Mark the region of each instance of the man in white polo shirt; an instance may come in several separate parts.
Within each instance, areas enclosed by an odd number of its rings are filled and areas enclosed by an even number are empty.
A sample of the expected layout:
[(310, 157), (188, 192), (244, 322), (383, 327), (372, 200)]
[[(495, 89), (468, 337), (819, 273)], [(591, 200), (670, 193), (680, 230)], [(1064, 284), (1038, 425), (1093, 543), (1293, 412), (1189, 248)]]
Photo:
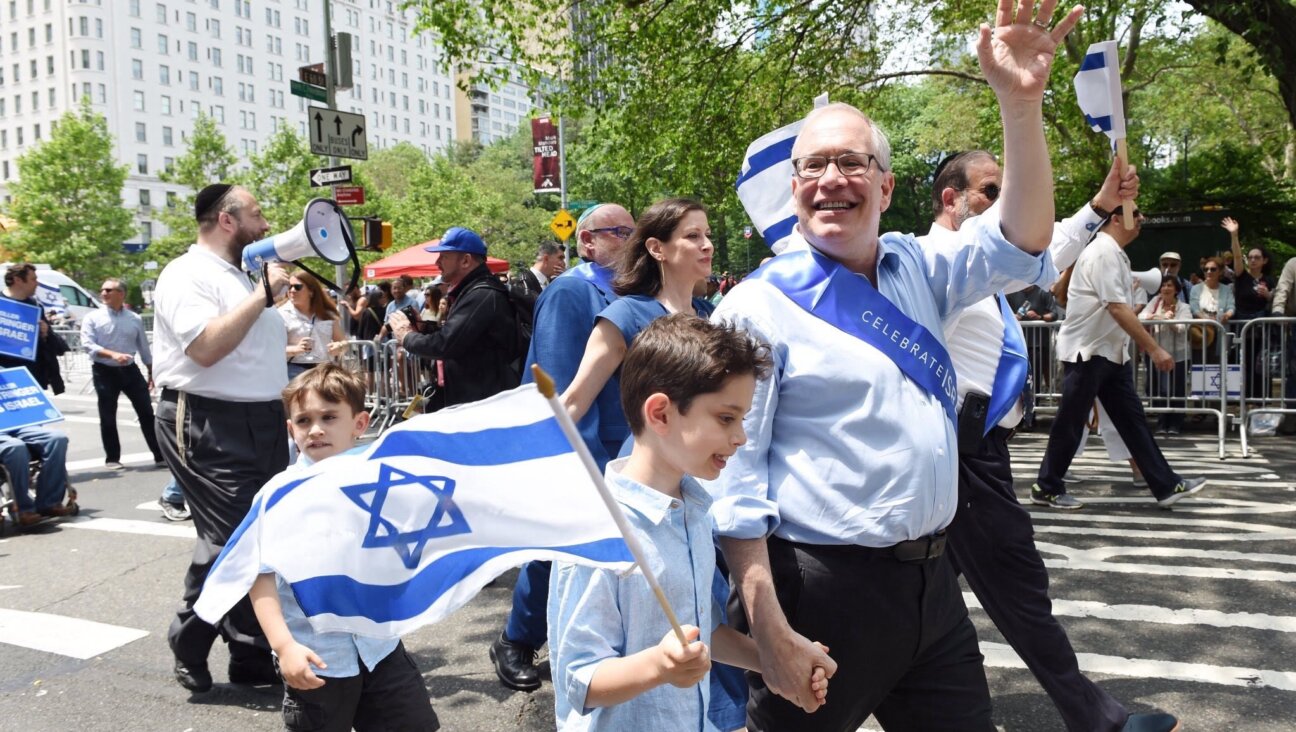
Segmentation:
[(213, 683), (206, 660), (218, 634), (230, 645), (229, 680), (233, 683), (277, 683), (277, 677), (265, 638), (246, 597), (215, 627), (196, 617), (191, 609), (212, 564), (249, 509), (254, 496), (264, 483), (287, 466), (288, 450), (281, 393), (288, 381), (285, 361), (286, 335), (282, 320), (273, 308), (273, 296), (287, 285), (288, 274), (280, 264), (269, 264), (263, 283), (254, 283), (240, 267), (242, 249), (265, 235), (269, 227), (255, 198), (245, 188), (217, 183), (202, 189), (194, 203), (199, 229), (197, 243), (163, 269), (155, 290), (154, 381), (163, 389), (156, 415), (157, 440), (168, 467), (181, 485), (198, 535), (180, 608), (167, 636), (175, 658), (174, 675), (181, 685), (194, 692), (208, 691)]
[(1142, 212), (1133, 211), (1134, 227), (1126, 230), (1120, 222), (1123, 210), (1118, 206), (1077, 260), (1069, 288), (1066, 316), (1058, 335), (1056, 351), (1064, 369), (1062, 396), (1036, 483), (1032, 488), (1032, 503), (1062, 509), (1080, 509), (1084, 504), (1067, 494), (1063, 480), (1081, 440), (1083, 427), (1096, 397), (1100, 399), (1120, 437), (1126, 443), (1159, 506), (1166, 508), (1203, 488), (1205, 477), (1183, 478), (1171, 468), (1153, 439), (1134, 381), (1132, 364), (1129, 360), (1129, 342), (1132, 337), (1158, 370), (1168, 371), (1174, 368), (1174, 359), (1141, 324), (1130, 305), (1132, 273), (1125, 248), (1141, 233)]

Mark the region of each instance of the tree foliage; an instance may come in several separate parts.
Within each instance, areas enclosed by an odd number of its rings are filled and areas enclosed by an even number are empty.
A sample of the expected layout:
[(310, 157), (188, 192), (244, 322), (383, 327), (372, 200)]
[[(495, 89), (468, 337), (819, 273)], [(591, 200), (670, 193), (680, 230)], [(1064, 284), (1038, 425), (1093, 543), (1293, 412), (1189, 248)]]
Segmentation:
[(197, 226), (193, 213), (196, 193), (209, 184), (232, 180), (238, 159), (214, 119), (200, 112), (187, 139), (184, 153), (175, 159), (170, 167), (163, 170), (159, 176), (164, 182), (185, 187), (186, 191), (169, 198), (158, 217), (167, 229), (167, 233), (154, 239), (148, 249), (148, 256), (155, 261), (166, 262), (183, 253), (196, 240)]
[(65, 113), (53, 127), (48, 138), (36, 144), (17, 159), (19, 179), (8, 184), (13, 199), (7, 211), (21, 226), (5, 243), (12, 256), (29, 261), (48, 263), (76, 278), (88, 280), (115, 273), (124, 258), (122, 243), (137, 233), (132, 213), (122, 206), (122, 192), (127, 173), (126, 166), (115, 163), (113, 142), (104, 117), (94, 112), (85, 99), (77, 109)]

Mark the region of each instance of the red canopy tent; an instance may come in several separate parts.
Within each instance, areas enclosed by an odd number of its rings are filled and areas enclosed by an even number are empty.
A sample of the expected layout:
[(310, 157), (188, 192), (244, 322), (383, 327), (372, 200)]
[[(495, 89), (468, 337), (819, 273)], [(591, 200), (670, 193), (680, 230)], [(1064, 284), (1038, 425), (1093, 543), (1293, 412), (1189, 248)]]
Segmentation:
[[(438, 263), (439, 253), (427, 252), (425, 248), (439, 243), (439, 238), (415, 245), (377, 261), (364, 267), (364, 279), (368, 281), (387, 279), (406, 274), (416, 278), (438, 276), (441, 272)], [(486, 263), (491, 272), (497, 274), (509, 271), (509, 264), (506, 260), (488, 257)]]

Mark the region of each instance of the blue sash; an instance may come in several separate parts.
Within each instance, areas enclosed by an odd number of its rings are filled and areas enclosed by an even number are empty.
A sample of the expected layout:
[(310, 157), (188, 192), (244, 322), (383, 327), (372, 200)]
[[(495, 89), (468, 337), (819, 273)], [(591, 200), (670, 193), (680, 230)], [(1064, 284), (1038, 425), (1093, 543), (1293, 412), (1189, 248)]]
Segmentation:
[(614, 271), (591, 261), (586, 261), (564, 273), (567, 276), (572, 276), (591, 283), (605, 295), (609, 302), (614, 301), (618, 298), (612, 286)]
[(902, 312), (863, 277), (850, 272), (836, 262), (814, 250), (802, 250), (779, 255), (749, 276), (769, 283), (808, 313), (871, 346), (892, 361), (904, 375), (941, 402), (951, 422), (956, 424), (956, 376), (949, 356), (941, 340)]
[(995, 298), (998, 303), (1004, 326), (1003, 343), (1001, 355), (996, 371), (985, 424), (986, 434), (998, 424), (1014, 405), (1024, 389), (1029, 368), (1029, 364), (1022, 330), (1015, 317), (1007, 305), (1006, 298), (1000, 293), (996, 293)]

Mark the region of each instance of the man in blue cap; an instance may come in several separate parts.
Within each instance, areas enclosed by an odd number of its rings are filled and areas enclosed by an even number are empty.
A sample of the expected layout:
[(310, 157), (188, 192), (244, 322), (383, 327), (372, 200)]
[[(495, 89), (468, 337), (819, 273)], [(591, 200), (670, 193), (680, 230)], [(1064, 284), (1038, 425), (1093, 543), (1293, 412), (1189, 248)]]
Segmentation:
[(445, 298), (451, 303), (444, 324), (424, 322), (425, 332), (413, 332), (408, 319), (400, 312), (393, 313), (388, 320), (394, 336), (410, 354), (442, 361), (438, 379), (446, 398), (446, 406), (477, 401), (518, 385), (520, 373), (517, 364), (522, 356), (522, 340), (514, 310), (506, 289), (486, 266), (486, 245), (477, 233), (462, 227), (452, 227), (427, 251), (437, 253), (442, 279), (450, 288)]

